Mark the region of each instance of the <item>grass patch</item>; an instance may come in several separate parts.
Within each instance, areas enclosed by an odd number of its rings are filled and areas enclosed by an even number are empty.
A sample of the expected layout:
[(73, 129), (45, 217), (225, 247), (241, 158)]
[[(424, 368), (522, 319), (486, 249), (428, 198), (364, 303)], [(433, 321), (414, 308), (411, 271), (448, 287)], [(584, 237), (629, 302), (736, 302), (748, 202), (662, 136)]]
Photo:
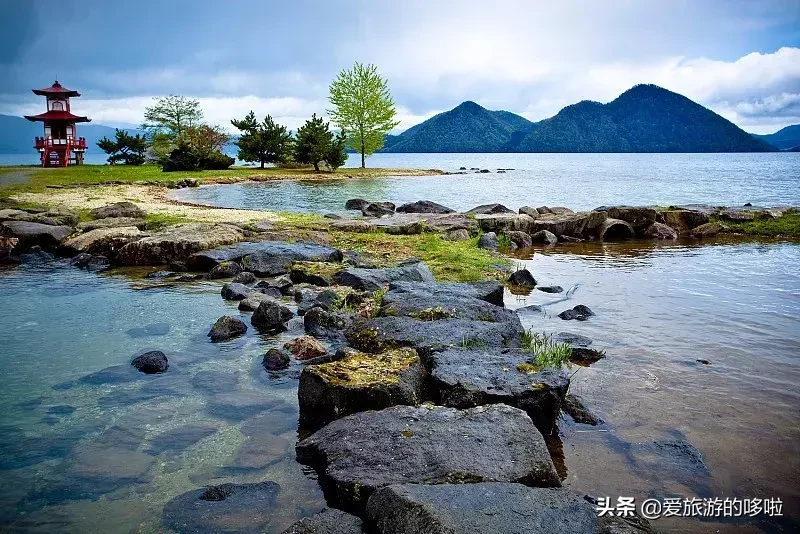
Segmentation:
[(725, 228), (727, 233), (733, 233), (749, 235), (775, 237), (785, 237), (800, 238), (800, 212), (795, 211), (791, 211), (778, 218), (773, 219), (765, 218), (757, 218), (752, 221), (733, 222), (731, 221), (721, 221), (716, 218), (712, 218), (712, 222), (717, 222)]
[(191, 219), (185, 217), (174, 215), (159, 213), (148, 213), (145, 218), (146, 225), (144, 226), (149, 230), (155, 230), (160, 229), (166, 226), (191, 222)]
[(486, 342), (480, 339), (474, 338), (467, 338), (465, 335), (457, 346), (464, 349), (480, 349), (485, 350), (489, 348)]
[(536, 368), (537, 370), (546, 369), (559, 369), (566, 364), (569, 365), (569, 360), (572, 355), (572, 348), (570, 344), (553, 342), (552, 336), (545, 333), (540, 334), (528, 329), (522, 335), (520, 341), (520, 345), (522, 349), (533, 353), (533, 362), (530, 364), (520, 364), (533, 366), (521, 371), (518, 367), (518, 371), (530, 374), (532, 368)]
[(454, 317), (454, 313), (439, 306), (422, 309), (417, 312), (412, 312), (408, 314), (411, 317), (423, 321), (434, 321), (446, 319)]

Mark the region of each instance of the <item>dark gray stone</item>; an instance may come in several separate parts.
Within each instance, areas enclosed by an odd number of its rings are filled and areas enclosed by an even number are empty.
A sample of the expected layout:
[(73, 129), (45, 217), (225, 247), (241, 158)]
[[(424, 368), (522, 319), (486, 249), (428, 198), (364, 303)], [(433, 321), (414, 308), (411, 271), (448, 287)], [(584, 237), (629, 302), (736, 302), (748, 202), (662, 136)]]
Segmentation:
[(380, 217), (384, 215), (392, 215), (395, 211), (395, 205), (390, 202), (372, 202), (361, 208), (362, 214), (366, 217)]
[(246, 285), (251, 285), (256, 283), (258, 279), (254, 273), (243, 271), (234, 276), (232, 282), (236, 283), (240, 283)]
[(390, 289), (384, 296), (378, 316), (406, 316), (425, 321), (431, 321), (452, 318), (492, 322), (515, 321), (516, 317), (513, 312), (482, 297), (494, 298), (495, 285), (491, 283), (482, 285), (451, 283), (424, 283), (403, 282), (390, 284)]
[(355, 314), (343, 311), (337, 311), (333, 312), (325, 310), (321, 307), (314, 307), (306, 312), (304, 316), (304, 326), (306, 333), (319, 338), (327, 338), (333, 341), (344, 341), (344, 330), (348, 328), (353, 322)]
[(577, 305), (571, 309), (566, 310), (558, 314), (558, 318), (559, 317), (564, 320), (572, 320), (585, 321), (590, 317), (595, 315), (593, 311), (584, 305)]
[(251, 323), (257, 328), (268, 331), (281, 330), (285, 329), (285, 324), (295, 315), (290, 309), (276, 301), (268, 300), (260, 304), (251, 317)]
[(555, 285), (551, 285), (553, 286), (537, 286), (536, 289), (543, 292), (548, 293), (559, 293), (563, 292), (563, 288), (561, 286)]
[(425, 200), (422, 200), (411, 203), (404, 204), (397, 208), (396, 212), (407, 213), (434, 213), (438, 214), (455, 213), (455, 210), (434, 202)]
[(398, 406), (379, 411), (362, 412), (334, 421), (302, 441), (296, 447), (298, 461), (315, 467), (329, 503), (349, 511), (362, 512), (370, 496), (377, 488), (398, 483), (436, 484), (492, 481), (497, 482), (520, 482), (534, 486), (561, 486), (544, 440), (525, 412), (502, 404), (461, 410), (443, 407), (425, 406), (420, 407)]
[(231, 300), (244, 300), (253, 289), (243, 284), (234, 282), (230, 282), (223, 285), (221, 291), (221, 295), (224, 299)]
[(18, 221), (7, 221), (0, 224), (0, 235), (18, 239), (18, 242), (15, 248), (16, 251), (25, 250), (33, 246), (38, 246), (44, 249), (54, 249), (74, 231), (72, 227), (60, 225), (56, 226), (43, 224), (34, 222)]
[(359, 211), (366, 207), (370, 202), (363, 199), (348, 199), (345, 204), (345, 210), (354, 210)]
[(519, 248), (526, 248), (531, 247), (533, 243), (532, 238), (528, 233), (520, 231), (511, 230), (504, 232), (504, 235)]
[(558, 240), (557, 236), (551, 232), (547, 230), (541, 230), (532, 234), (532, 241), (537, 243), (552, 244), (556, 244)]
[(160, 351), (151, 351), (142, 354), (134, 359), (131, 363), (131, 365), (141, 372), (147, 374), (164, 373), (169, 368), (168, 360), (164, 353)]
[(91, 214), (94, 219), (117, 218), (123, 217), (135, 219), (143, 219), (147, 213), (132, 202), (124, 201), (97, 208), (91, 210)]
[(215, 323), (208, 334), (212, 341), (217, 342), (222, 341), (243, 335), (247, 330), (246, 324), (238, 318), (230, 316), (221, 316)]
[(604, 423), (602, 419), (601, 419), (584, 406), (581, 398), (575, 395), (570, 394), (566, 396), (563, 408), (566, 413), (577, 423), (585, 424), (593, 426)]
[(488, 232), (481, 235), (478, 242), (478, 248), (480, 248), (495, 251), (499, 248), (499, 241), (496, 234), (493, 232)]
[(466, 212), (468, 214), (498, 214), (507, 213), (511, 214), (515, 213), (514, 211), (509, 209), (501, 204), (495, 203), (482, 205), (477, 206)]
[(529, 288), (535, 287), (537, 282), (533, 276), (528, 269), (521, 269), (511, 273), (508, 280), (511, 285), (519, 286)]
[(288, 353), (280, 349), (274, 348), (270, 348), (263, 357), (262, 364), (266, 371), (277, 371), (285, 369), (289, 367), (291, 359)]
[(265, 242), (244, 242), (215, 249), (200, 252), (190, 255), (186, 264), (191, 270), (208, 271), (220, 263), (228, 261), (234, 261), (239, 263), (243, 270), (251, 272), (258, 276), (273, 276), (283, 274), (288, 272), (293, 262), (300, 261), (342, 262), (342, 253), (337, 249), (317, 244), (300, 242), (292, 243), (277, 241)]
[(417, 263), (412, 265), (394, 268), (382, 269), (371, 269), (351, 268), (345, 269), (334, 274), (333, 279), (337, 284), (351, 287), (362, 291), (373, 292), (383, 288), (391, 282), (405, 281), (414, 282), (434, 282), (434, 278), (427, 266), (423, 263)]
[(302, 519), (288, 528), (281, 534), (363, 534), (364, 528), (362, 520), (355, 516), (336, 509), (328, 508), (312, 516)]
[(445, 297), (468, 297), (480, 299), (500, 307), (504, 306), (503, 298), (504, 287), (500, 282), (492, 281), (486, 281), (466, 283), (448, 282), (426, 282), (422, 283), (398, 281), (390, 283), (389, 288), (391, 293), (399, 298), (401, 293), (407, 293), (409, 297), (434, 297), (438, 295)]
[(208, 274), (208, 279), (229, 278), (235, 277), (241, 272), (241, 268), (238, 263), (231, 261), (226, 261), (214, 266)]

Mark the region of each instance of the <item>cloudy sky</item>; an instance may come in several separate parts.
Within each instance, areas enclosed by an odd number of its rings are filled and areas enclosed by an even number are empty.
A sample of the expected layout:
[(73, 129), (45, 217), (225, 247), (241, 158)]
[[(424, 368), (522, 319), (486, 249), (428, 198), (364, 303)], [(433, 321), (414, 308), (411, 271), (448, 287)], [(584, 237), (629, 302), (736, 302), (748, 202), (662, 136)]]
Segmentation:
[(507, 109), (535, 121), (552, 116), (563, 106), (585, 99), (607, 102), (636, 83), (654, 83), (681, 93), (709, 107), (751, 132), (768, 133), (800, 121), (800, 0), (624, 0), (594, 1), (414, 0), (392, 1), (140, 0), (123, 4), (104, 0), (3, 0), (0, 4), (0, 114), (40, 113), (43, 103), (29, 90), (49, 85), (57, 77), (65, 86), (83, 93), (73, 108), (100, 123), (118, 126), (138, 124), (152, 97), (172, 93), (198, 98), (208, 121), (222, 125), (252, 109), (260, 116), (268, 113), (294, 129), (312, 113), (325, 113), (328, 85), (338, 71), (358, 61), (376, 64), (389, 81), (401, 121), (398, 132), (469, 99), (491, 109)]

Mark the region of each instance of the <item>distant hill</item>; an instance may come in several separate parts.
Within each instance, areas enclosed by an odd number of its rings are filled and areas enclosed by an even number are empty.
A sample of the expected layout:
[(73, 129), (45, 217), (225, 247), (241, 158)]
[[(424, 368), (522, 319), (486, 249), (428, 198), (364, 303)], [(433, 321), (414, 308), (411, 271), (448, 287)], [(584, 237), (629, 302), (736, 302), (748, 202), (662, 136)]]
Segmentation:
[[(761, 135), (755, 134), (750, 134), (755, 137), (764, 141), (782, 150), (800, 151), (800, 129), (800, 125), (790, 125), (772, 134)], [(797, 148), (798, 150), (791, 150)]]
[[(33, 146), (35, 136), (43, 136), (43, 128), (42, 123), (31, 122), (22, 117), (4, 115), (0, 114), (0, 154), (18, 154), (35, 153)], [(104, 137), (114, 138), (115, 128), (103, 125), (89, 123), (77, 125), (79, 136), (86, 138), (89, 150), (101, 151), (95, 143)], [(135, 130), (127, 130), (133, 133), (139, 133)]]
[(533, 123), (522, 117), (506, 111), (490, 111), (471, 101), (467, 101), (449, 111), (437, 115), (415, 126), (396, 136), (388, 136), (382, 152), (444, 152), (457, 153), (480, 152), (497, 152), (512, 140), (513, 134), (531, 127)]
[(775, 151), (774, 147), (761, 139), (755, 138), (726, 119), (681, 95), (653, 85), (637, 85), (608, 104), (586, 101), (565, 107), (554, 117), (535, 123), (507, 111), (490, 111), (472, 102), (465, 102), (450, 111), (439, 114), (397, 136), (388, 136), (384, 152), (756, 152)]

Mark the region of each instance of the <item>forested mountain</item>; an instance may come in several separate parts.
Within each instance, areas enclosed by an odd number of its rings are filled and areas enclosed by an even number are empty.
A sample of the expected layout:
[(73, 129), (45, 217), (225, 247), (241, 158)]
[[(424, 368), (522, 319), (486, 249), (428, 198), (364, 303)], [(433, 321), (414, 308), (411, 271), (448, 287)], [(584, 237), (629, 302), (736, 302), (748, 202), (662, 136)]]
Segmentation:
[(757, 138), (767, 142), (776, 147), (782, 150), (790, 150), (794, 148), (800, 149), (800, 125), (790, 125), (772, 134), (761, 135), (753, 134), (752, 135)]

